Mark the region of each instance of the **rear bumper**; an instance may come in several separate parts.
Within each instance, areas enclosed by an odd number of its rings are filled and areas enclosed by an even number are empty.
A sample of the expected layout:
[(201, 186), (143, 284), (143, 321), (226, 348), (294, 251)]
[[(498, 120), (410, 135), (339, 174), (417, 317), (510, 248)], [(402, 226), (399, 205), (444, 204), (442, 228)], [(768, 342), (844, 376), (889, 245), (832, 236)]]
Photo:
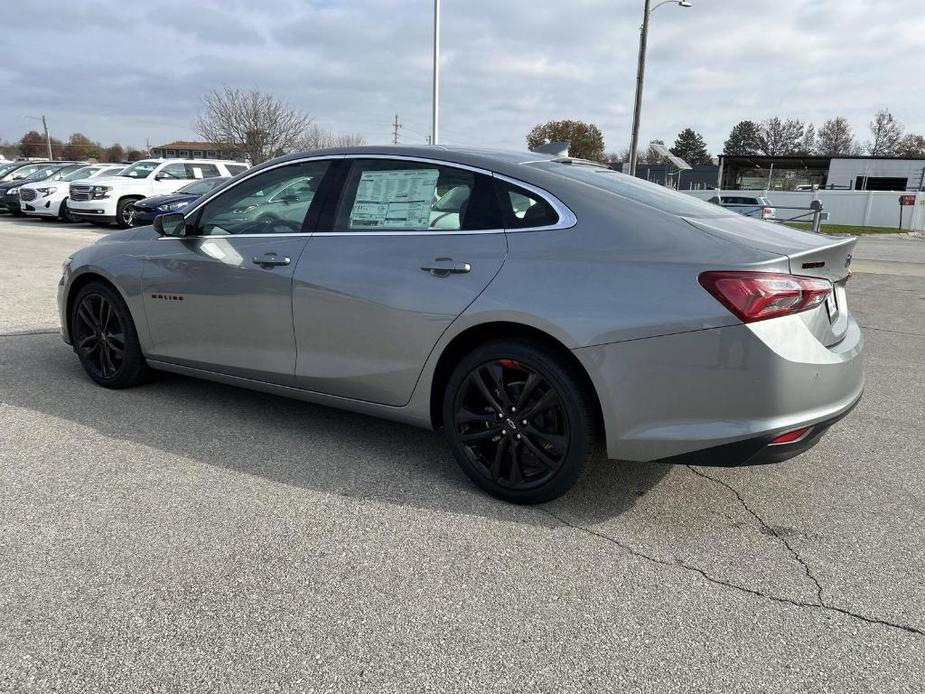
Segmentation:
[(849, 414), (861, 400), (860, 395), (848, 408), (836, 416), (812, 426), (807, 435), (800, 440), (789, 444), (771, 444), (774, 435), (767, 435), (662, 459), (656, 462), (674, 464), (680, 464), (719, 467), (728, 467), (762, 465), (783, 462), (804, 453), (815, 446), (832, 425)]
[[(799, 315), (748, 325), (740, 325), (578, 349), (574, 352), (590, 374), (600, 400), (606, 433), (608, 457), (621, 460), (648, 461), (672, 459), (695, 452), (735, 453), (741, 461), (758, 455), (776, 435), (801, 427), (815, 427), (805, 442), (810, 447), (830, 423), (850, 410), (861, 397), (864, 385), (863, 364), (863, 338), (859, 327), (850, 315), (844, 339), (828, 349), (810, 334), (808, 326)], [(792, 446), (767, 453), (782, 456)], [(721, 447), (740, 443), (737, 449)]]

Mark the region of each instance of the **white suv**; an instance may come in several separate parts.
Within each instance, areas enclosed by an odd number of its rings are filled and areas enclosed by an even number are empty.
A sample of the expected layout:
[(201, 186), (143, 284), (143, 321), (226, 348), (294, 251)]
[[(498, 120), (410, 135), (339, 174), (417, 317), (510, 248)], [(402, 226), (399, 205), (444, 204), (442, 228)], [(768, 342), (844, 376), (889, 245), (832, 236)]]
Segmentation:
[(132, 204), (136, 201), (147, 197), (172, 193), (192, 180), (217, 176), (233, 176), (247, 169), (246, 165), (234, 161), (171, 159), (149, 159), (136, 162), (126, 168), (117, 176), (100, 177), (91, 182), (78, 182), (71, 185), (68, 205), (71, 215), (78, 219), (98, 224), (116, 223), (120, 228), (128, 228), (132, 221)]
[(126, 167), (122, 164), (95, 164), (85, 166), (69, 173), (54, 181), (46, 180), (20, 185), (20, 201), (21, 209), (25, 214), (50, 218), (58, 218), (64, 221), (76, 221), (71, 215), (68, 206), (69, 183), (76, 182), (101, 176), (115, 176)]

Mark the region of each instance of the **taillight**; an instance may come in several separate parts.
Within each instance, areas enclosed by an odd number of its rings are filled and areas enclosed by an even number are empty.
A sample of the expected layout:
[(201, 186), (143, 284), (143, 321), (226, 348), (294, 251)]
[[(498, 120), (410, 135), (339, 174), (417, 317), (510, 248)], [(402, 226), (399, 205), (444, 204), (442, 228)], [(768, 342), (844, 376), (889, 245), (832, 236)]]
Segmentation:
[(796, 313), (817, 307), (824, 302), (832, 290), (832, 283), (825, 279), (777, 273), (738, 271), (710, 271), (701, 273), (698, 279), (701, 285), (736, 316), (745, 323), (753, 322)]

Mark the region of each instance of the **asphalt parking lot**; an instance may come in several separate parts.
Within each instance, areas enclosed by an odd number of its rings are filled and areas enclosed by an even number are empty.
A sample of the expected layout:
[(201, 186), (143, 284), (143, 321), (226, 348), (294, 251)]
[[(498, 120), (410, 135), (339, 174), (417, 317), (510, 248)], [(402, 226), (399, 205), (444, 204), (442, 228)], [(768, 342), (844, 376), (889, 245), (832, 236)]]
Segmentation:
[(106, 232), (93, 228), (3, 217), (0, 226), (0, 692), (539, 691), (922, 692), (925, 685), (925, 239), (865, 239), (858, 245), (848, 297), (867, 339), (867, 393), (858, 408), (808, 453), (780, 465), (735, 469), (599, 462), (570, 494), (542, 507), (515, 507), (485, 496), (468, 483), (436, 433), (172, 375), (131, 391), (107, 391), (92, 385), (57, 332), (54, 290), (65, 256)]

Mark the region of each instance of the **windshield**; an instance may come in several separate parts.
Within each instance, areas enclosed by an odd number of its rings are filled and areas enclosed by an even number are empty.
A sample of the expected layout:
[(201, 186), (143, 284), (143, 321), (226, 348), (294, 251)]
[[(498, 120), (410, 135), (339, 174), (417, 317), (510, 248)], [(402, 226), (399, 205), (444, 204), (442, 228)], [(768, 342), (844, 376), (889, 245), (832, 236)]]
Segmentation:
[(100, 169), (98, 167), (84, 166), (61, 177), (60, 181), (70, 181), (77, 180), (81, 178), (88, 177)]
[(0, 177), (4, 176), (11, 171), (17, 168), (20, 165), (17, 163), (13, 163), (11, 164), (7, 164), (0, 167)]
[(202, 195), (212, 190), (225, 181), (228, 177), (215, 177), (198, 180), (179, 189), (176, 193)]
[(551, 160), (529, 164), (537, 168), (588, 184), (650, 206), (673, 215), (696, 218), (708, 218), (725, 217), (734, 214), (716, 205), (644, 180), (600, 166)]
[(139, 161), (126, 168), (118, 175), (135, 179), (140, 179), (147, 178), (158, 166), (162, 162), (154, 161)]
[(13, 179), (16, 180), (28, 177), (36, 171), (44, 167), (48, 167), (48, 163), (38, 163), (36, 164), (27, 165), (21, 167), (12, 172)]
[(58, 166), (50, 166), (46, 165), (36, 170), (25, 178), (25, 182), (44, 180), (64, 167)]

